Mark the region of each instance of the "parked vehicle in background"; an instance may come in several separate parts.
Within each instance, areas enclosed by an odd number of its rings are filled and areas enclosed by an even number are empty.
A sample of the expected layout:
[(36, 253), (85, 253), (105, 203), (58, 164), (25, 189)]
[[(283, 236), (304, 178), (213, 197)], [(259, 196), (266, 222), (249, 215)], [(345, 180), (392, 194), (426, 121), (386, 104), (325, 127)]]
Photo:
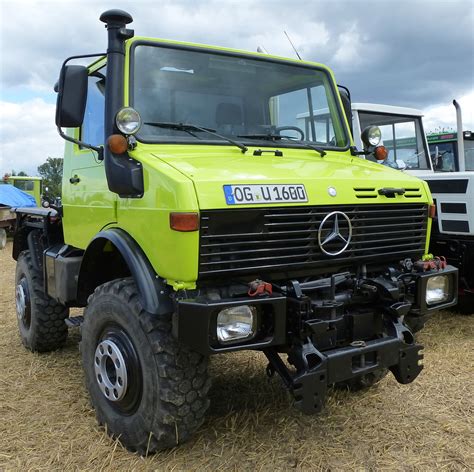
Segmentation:
[(34, 197), (36, 202), (37, 206), (41, 206), (42, 184), (42, 177), (18, 176), (7, 176), (0, 180), (0, 184), (10, 184), (28, 194)]
[[(427, 138), (434, 171), (437, 172), (456, 172), (460, 171), (460, 163), (458, 153), (458, 133), (454, 132), (444, 131), (445, 132), (428, 133)], [(474, 135), (472, 131), (463, 131), (464, 159), (465, 171), (474, 171)]]
[[(357, 134), (361, 127), (372, 125), (380, 127), (382, 142), (389, 151), (388, 164), (424, 179), (428, 183), (436, 205), (437, 215), (431, 236), (430, 252), (444, 255), (450, 263), (460, 269), (460, 308), (469, 313), (474, 312), (474, 140), (471, 132), (448, 133), (425, 136), (422, 119), (423, 113), (415, 109), (373, 104), (353, 103), (352, 108), (354, 134), (357, 145), (363, 145)], [(458, 129), (462, 131), (462, 119), (459, 105), (454, 101), (457, 112)], [(457, 139), (460, 135), (465, 139)]]
[[(391, 371), (399, 383), (411, 383), (422, 370), (420, 347), (406, 323), (457, 303), (457, 269), (427, 254), (434, 206), (427, 186), (422, 180), (358, 158), (332, 71), (319, 64), (209, 46), (138, 37), (126, 25), (133, 20), (127, 12), (111, 9), (100, 16), (108, 31), (108, 50), (87, 67), (64, 63), (59, 76), (56, 123), (66, 141), (61, 208), (17, 209), (18, 221), (12, 256), (17, 260), (16, 303), (21, 338), (28, 350), (45, 351), (61, 348), (67, 338), (67, 325), (81, 325), (81, 350), (86, 383), (99, 422), (128, 448), (142, 454), (173, 446), (188, 439), (201, 424), (209, 404), (208, 357), (239, 350), (260, 350), (268, 359), (267, 375), (279, 374), (293, 396), (296, 407), (307, 414), (321, 411), (329, 385), (355, 390), (371, 386)], [(331, 136), (321, 136), (315, 119), (306, 132), (297, 126), (295, 110), (307, 110), (311, 117), (314, 109), (328, 109)], [(68, 318), (69, 307), (86, 307), (83, 317)], [(381, 146), (373, 151), (381, 157), (386, 152)]]
[[(16, 207), (32, 207), (37, 205), (37, 202), (34, 196), (35, 192), (35, 184), (27, 186), (32, 189), (29, 193), (18, 188), (23, 185), (18, 182), (23, 182), (20, 177), (18, 180), (8, 177), (0, 180), (0, 250), (5, 247), (7, 240), (7, 231), (13, 230), (17, 216), (11, 210)], [(16, 181), (17, 185), (13, 185)]]

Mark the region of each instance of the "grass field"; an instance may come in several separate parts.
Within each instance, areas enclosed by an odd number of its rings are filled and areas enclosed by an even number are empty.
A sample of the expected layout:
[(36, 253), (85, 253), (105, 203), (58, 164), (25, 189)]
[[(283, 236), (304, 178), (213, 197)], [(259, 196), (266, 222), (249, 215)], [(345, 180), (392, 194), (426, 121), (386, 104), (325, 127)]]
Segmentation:
[(178, 448), (146, 458), (130, 454), (98, 427), (84, 387), (78, 346), (79, 331), (72, 331), (66, 347), (61, 351), (40, 355), (27, 352), (22, 346), (17, 333), (14, 299), (14, 262), (11, 258), (11, 243), (0, 254), (0, 470), (183, 470), (325, 470), (329, 471), (350, 470), (474, 470), (474, 318), (445, 312), (435, 316), (418, 337), (425, 346), (425, 368), (413, 385), (399, 385), (392, 376), (385, 378), (375, 389), (355, 394), (338, 391), (331, 391), (324, 413), (314, 416), (304, 416), (293, 409), (278, 378), (267, 379), (264, 371), (266, 364), (264, 357), (257, 353), (242, 353), (214, 357), (210, 362), (214, 380), (211, 392), (211, 406), (206, 422), (190, 442)]

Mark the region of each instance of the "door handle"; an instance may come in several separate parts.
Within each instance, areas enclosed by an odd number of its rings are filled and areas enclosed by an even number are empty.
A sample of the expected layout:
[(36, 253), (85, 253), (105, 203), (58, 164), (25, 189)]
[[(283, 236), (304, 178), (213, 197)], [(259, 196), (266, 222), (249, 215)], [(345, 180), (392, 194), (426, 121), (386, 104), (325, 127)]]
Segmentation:
[(76, 175), (75, 175), (69, 179), (69, 182), (72, 184), (76, 184), (80, 182), (80, 178)]

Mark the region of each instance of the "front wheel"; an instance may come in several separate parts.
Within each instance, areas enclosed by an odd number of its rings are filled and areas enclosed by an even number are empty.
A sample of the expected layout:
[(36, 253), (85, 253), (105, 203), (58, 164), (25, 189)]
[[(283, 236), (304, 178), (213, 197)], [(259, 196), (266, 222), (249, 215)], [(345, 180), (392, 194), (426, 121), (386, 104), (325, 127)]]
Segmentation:
[(97, 288), (89, 300), (82, 329), (81, 351), (86, 383), (99, 424), (105, 425), (109, 434), (118, 438), (124, 446), (143, 455), (174, 446), (187, 440), (202, 423), (209, 404), (207, 396), (210, 384), (207, 371), (207, 358), (178, 344), (171, 332), (171, 315), (151, 315), (144, 310), (140, 303), (137, 290), (133, 280), (128, 278), (109, 282)]

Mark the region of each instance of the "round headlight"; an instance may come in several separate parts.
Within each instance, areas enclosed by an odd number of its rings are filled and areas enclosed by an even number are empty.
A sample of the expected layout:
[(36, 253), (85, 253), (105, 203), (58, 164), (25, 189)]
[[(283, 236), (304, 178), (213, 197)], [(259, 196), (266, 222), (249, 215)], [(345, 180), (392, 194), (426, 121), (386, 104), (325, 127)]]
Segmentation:
[(382, 134), (380, 128), (376, 126), (369, 126), (364, 129), (362, 133), (361, 138), (365, 146), (369, 147), (370, 146), (374, 147), (379, 145), (380, 142), (382, 138)]
[(141, 119), (140, 115), (134, 108), (130, 107), (124, 107), (117, 112), (116, 119), (116, 125), (120, 132), (127, 135), (132, 135), (136, 133), (140, 129), (141, 125)]

